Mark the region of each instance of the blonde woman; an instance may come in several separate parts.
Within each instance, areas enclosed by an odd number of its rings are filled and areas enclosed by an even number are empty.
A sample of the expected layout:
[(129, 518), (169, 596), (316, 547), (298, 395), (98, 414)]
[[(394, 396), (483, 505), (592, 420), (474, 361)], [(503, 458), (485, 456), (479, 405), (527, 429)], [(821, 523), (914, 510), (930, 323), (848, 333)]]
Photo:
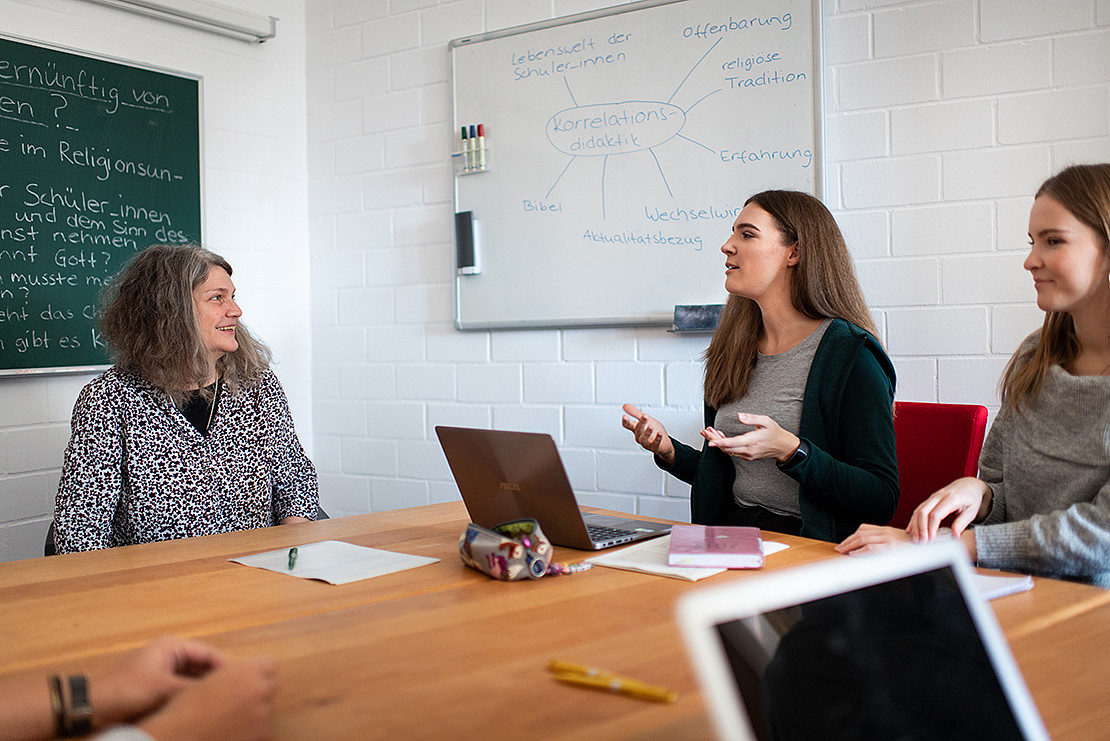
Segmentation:
[(886, 523), (896, 510), (898, 491), (892, 410), (896, 377), (864, 302), (842, 234), (829, 210), (814, 196), (794, 191), (766, 191), (750, 197), (733, 224), (731, 235), (721, 248), (725, 256), (725, 288), (730, 296), (706, 354), (704, 428), (700, 451), (670, 437), (661, 422), (626, 403), (622, 422), (641, 446), (654, 454), (657, 465), (690, 485), (693, 523), (746, 525), (830, 541), (842, 540), (863, 522)]
[(1046, 312), (1042, 328), (1028, 337), (1013, 355), (1002, 377), (1002, 407), (981, 452), (979, 478), (961, 478), (933, 494), (915, 510), (907, 530), (864, 527), (837, 547), (843, 553), (866, 552), (909, 541), (930, 541), (937, 537), (942, 523), (951, 518), (951, 530), (980, 566), (1077, 579), (1110, 587), (1110, 163), (1069, 167), (1045, 182), (1036, 194), (1029, 218), (1030, 251), (1023, 264), (1032, 277), (1039, 307)]
[(299, 443), (282, 387), (269, 367), (270, 353), (239, 321), (242, 313), (236, 301), (231, 266), (222, 258), (195, 245), (155, 245), (138, 254), (107, 291), (100, 326), (116, 364), (84, 387), (75, 406), (55, 509), (55, 546), (60, 553), (233, 531), (315, 519), (319, 503), (316, 472)]

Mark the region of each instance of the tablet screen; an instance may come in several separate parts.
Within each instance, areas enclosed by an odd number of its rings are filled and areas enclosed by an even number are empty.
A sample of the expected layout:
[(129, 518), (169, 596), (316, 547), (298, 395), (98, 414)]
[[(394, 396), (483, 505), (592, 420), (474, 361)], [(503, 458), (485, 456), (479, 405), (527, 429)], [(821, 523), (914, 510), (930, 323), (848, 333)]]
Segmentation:
[(784, 741), (799, 739), (852, 740), (879, 739), (914, 741), (920, 739), (1020, 739), (1024, 738), (950, 567), (947, 567), (716, 625), (757, 738)]

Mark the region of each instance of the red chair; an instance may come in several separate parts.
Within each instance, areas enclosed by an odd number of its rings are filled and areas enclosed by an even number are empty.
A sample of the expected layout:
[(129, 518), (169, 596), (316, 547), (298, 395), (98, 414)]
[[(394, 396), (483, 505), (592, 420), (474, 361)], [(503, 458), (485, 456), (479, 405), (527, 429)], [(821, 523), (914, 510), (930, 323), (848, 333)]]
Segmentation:
[(896, 513), (888, 524), (893, 527), (906, 528), (914, 509), (932, 493), (958, 478), (976, 475), (987, 422), (987, 408), (977, 405), (897, 401), (895, 405), (894, 428), (895, 432), (900, 496)]

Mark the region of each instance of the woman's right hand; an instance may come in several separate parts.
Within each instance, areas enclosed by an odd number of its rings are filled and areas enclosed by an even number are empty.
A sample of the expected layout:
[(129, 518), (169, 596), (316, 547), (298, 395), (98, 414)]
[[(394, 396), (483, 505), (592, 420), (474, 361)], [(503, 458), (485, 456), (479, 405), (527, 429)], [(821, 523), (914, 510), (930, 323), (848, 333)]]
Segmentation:
[(636, 442), (646, 450), (656, 455), (668, 465), (673, 464), (675, 457), (675, 450), (673, 444), (662, 423), (646, 414), (632, 404), (624, 404), (622, 408), (625, 413), (622, 417), (622, 425), (627, 429), (633, 432)]
[(172, 636), (163, 636), (122, 657), (116, 664), (98, 672), (89, 672), (90, 703), (94, 711), (94, 727), (100, 728), (141, 717), (163, 705), (180, 691), (225, 663), (223, 655), (213, 647), (197, 641), (185, 640)]
[(184, 688), (161, 709), (138, 724), (150, 736), (161, 741), (262, 741), (270, 737), (274, 700), (278, 687), (278, 664), (271, 658), (255, 658), (224, 664)]
[(942, 523), (951, 515), (956, 515), (950, 525), (954, 536), (959, 537), (969, 524), (986, 517), (990, 510), (992, 491), (986, 483), (974, 477), (963, 477), (935, 492), (917, 507), (911, 517), (907, 530), (915, 542), (930, 542), (935, 539)]

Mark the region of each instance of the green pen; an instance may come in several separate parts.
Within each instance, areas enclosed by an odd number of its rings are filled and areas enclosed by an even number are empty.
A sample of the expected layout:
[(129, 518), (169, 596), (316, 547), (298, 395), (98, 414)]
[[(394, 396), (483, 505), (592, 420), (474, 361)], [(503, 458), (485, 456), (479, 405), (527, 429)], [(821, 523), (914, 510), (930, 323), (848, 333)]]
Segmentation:
[(289, 550), (288, 559), (288, 568), (290, 571), (294, 569), (295, 565), (297, 559), (298, 551), (297, 547), (294, 547)]

